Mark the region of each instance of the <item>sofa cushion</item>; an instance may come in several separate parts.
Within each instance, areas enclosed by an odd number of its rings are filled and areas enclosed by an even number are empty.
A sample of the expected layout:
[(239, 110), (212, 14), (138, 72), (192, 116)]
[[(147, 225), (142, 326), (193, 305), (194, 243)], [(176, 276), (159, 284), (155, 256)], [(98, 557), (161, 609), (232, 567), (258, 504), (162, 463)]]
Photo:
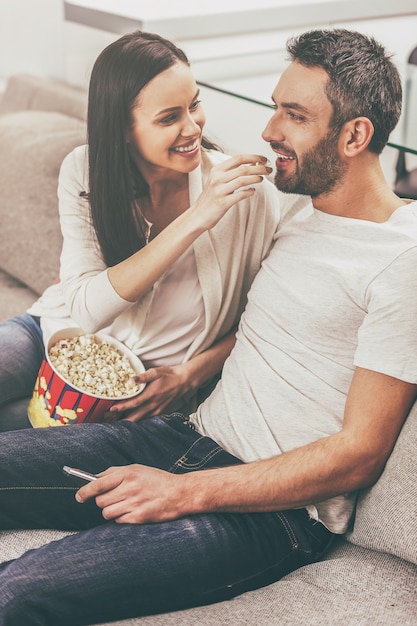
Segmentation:
[(417, 564), (417, 480), (417, 402), (412, 409), (405, 423), (392, 453), (380, 478), (373, 487), (363, 491), (359, 496), (356, 513), (356, 517), (353, 530), (348, 536), (349, 541), (359, 546), (387, 552)]
[(72, 149), (86, 142), (86, 126), (85, 122), (61, 113), (40, 111), (21, 111), (0, 115), (0, 187), (2, 191), (0, 210), (0, 268), (39, 294), (57, 277), (62, 240), (58, 219), (57, 182), (61, 162)]
[(25, 286), (0, 270), (0, 322), (1, 322), (28, 309), (37, 298), (36, 294)]
[[(281, 626), (294, 626), (304, 624), (311, 626), (371, 626), (378, 624), (386, 626), (415, 626), (416, 604), (417, 567), (388, 554), (366, 550), (347, 543), (341, 537), (331, 549), (323, 561), (298, 569), (281, 580), (266, 587), (240, 595), (233, 599), (212, 605), (177, 611), (169, 613), (109, 622), (100, 626), (200, 626), (215, 626), (222, 624), (237, 626), (269, 626), (277, 624)], [(58, 540), (69, 533), (50, 530), (16, 530), (0, 532), (0, 562), (18, 557), (27, 550), (39, 547), (50, 541)]]
[(352, 545), (343, 544), (331, 552), (328, 559), (299, 569), (275, 583), (263, 588), (243, 594), (231, 600), (208, 606), (141, 618), (136, 621), (117, 622), (117, 626), (216, 626), (223, 624), (230, 626), (391, 626), (416, 626), (416, 607), (415, 590), (417, 583), (417, 568), (391, 555), (368, 551)]

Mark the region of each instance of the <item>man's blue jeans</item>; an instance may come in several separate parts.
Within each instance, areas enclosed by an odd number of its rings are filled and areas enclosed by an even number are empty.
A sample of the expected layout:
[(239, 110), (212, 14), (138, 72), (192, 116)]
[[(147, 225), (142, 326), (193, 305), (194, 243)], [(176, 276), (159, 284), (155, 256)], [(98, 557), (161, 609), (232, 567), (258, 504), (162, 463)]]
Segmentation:
[(27, 407), (44, 354), (44, 347), (42, 335), (37, 318), (24, 314), (10, 319), (0, 324), (0, 432), (31, 427), (27, 415)]
[(92, 424), (4, 433), (0, 437), (0, 528), (57, 528), (81, 531), (25, 554), (16, 560), (0, 565), (0, 622), (1, 626), (66, 625), (89, 624), (167, 611), (225, 600), (245, 591), (271, 583), (294, 569), (318, 559), (330, 543), (332, 535), (322, 524), (312, 521), (304, 509), (282, 512), (244, 514), (210, 513), (186, 517), (172, 522), (138, 525), (121, 524), (105, 521), (94, 502), (77, 503), (73, 496), (83, 481), (63, 474), (62, 465), (76, 466), (96, 474), (110, 466), (140, 463), (177, 473), (240, 463), (212, 440), (197, 433), (180, 414), (145, 419), (138, 423)]

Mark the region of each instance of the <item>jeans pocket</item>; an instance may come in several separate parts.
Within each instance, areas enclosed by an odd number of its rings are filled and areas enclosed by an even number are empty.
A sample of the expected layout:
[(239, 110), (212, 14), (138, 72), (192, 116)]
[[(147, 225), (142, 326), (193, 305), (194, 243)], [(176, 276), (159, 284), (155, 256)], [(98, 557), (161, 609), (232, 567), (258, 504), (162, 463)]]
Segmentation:
[(306, 557), (306, 563), (319, 560), (322, 556), (329, 548), (334, 538), (333, 533), (329, 530), (320, 522), (310, 518), (309, 514), (305, 508), (301, 508), (281, 512), (281, 516), (285, 518), (288, 529), (291, 529), (291, 532), (297, 544), (297, 548), (300, 553), (304, 553)]
[(240, 464), (243, 462), (227, 452), (220, 446), (210, 438), (203, 436), (199, 436), (190, 446), (186, 451), (175, 463), (169, 470), (173, 473), (184, 473), (209, 468)]

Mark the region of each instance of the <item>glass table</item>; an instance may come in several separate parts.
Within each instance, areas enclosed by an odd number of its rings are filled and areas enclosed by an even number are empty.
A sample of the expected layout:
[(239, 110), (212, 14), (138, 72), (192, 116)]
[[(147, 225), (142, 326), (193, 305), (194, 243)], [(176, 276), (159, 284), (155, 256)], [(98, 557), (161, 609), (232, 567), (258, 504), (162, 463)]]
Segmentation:
[[(271, 96), (280, 74), (286, 65), (284, 50), (277, 50), (270, 52), (262, 52), (258, 54), (252, 54), (246, 60), (243, 56), (218, 59), (219, 67), (215, 68), (211, 59), (210, 72), (205, 79), (200, 80), (199, 76), (205, 73), (205, 68), (201, 67), (201, 73), (198, 63), (193, 63), (193, 70), (198, 79), (199, 85), (203, 88), (224, 97), (233, 98), (237, 101), (251, 103), (253, 112), (258, 108), (259, 115), (266, 116), (261, 111), (267, 109), (267, 118), (272, 114), (268, 109), (273, 109)], [(417, 66), (405, 64), (401, 66), (397, 63), (403, 82), (403, 105), (401, 117), (397, 126), (391, 134), (388, 145), (394, 148), (417, 155)], [(218, 77), (211, 79), (210, 73)]]

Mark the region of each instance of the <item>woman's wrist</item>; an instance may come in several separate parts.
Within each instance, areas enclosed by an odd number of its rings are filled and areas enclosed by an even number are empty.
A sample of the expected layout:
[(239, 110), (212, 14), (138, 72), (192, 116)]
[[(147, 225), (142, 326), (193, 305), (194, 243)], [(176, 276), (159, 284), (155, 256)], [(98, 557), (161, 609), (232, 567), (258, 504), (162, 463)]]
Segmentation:
[(180, 364), (175, 367), (176, 373), (179, 378), (183, 396), (187, 397), (197, 390), (198, 388), (205, 381), (200, 381), (200, 377), (197, 372), (191, 360)]

